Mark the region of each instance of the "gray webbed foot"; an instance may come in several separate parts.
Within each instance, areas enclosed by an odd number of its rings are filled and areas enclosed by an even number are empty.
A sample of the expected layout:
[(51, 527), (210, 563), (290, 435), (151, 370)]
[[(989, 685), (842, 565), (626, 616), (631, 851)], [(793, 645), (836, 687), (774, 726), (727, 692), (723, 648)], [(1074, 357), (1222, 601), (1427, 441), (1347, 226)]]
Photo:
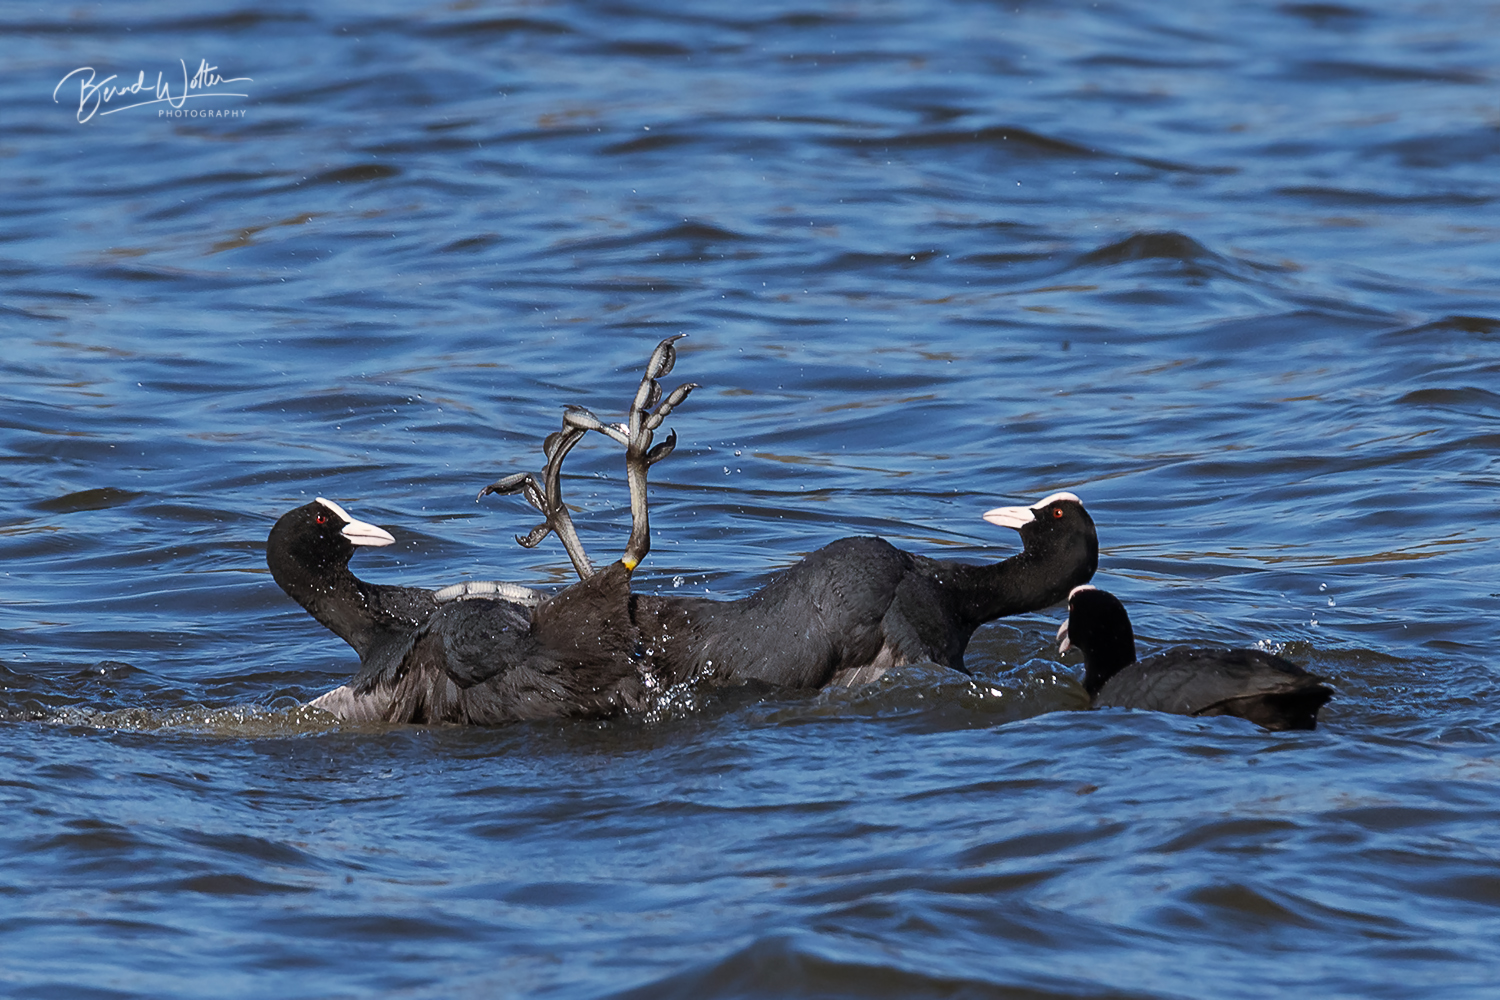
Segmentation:
[(649, 521), (647, 502), (647, 472), (650, 466), (670, 455), (676, 445), (675, 431), (670, 432), (665, 440), (652, 447), (653, 433), (673, 410), (687, 399), (692, 390), (699, 387), (696, 383), (684, 383), (662, 399), (663, 390), (657, 379), (671, 372), (676, 360), (675, 341), (685, 335), (680, 334), (661, 341), (653, 352), (629, 412), (626, 465), (632, 512), (632, 530), (621, 560), (629, 571), (634, 569), (650, 550)]
[(653, 446), (653, 433), (698, 385), (691, 382), (678, 387), (665, 397), (658, 379), (671, 372), (676, 360), (675, 341), (686, 335), (680, 334), (661, 340), (652, 353), (624, 424), (605, 423), (585, 407), (570, 405), (565, 408), (562, 430), (549, 435), (543, 445), (547, 460), (540, 484), (530, 472), (509, 475), (484, 488), (478, 495), (519, 493), (546, 518), (525, 537), (517, 536), (518, 543), (530, 549), (555, 532), (562, 541), (581, 580), (593, 575), (594, 569), (581, 544), (561, 495), (561, 468), (564, 457), (592, 429), (625, 446), (627, 477), (631, 497), (632, 530), (621, 562), (632, 571), (650, 549), (646, 486), (647, 469), (673, 452), (677, 440), (675, 431)]
[(521, 493), (526, 500), (545, 517), (545, 522), (533, 528), (526, 537), (516, 536), (517, 542), (528, 549), (534, 547), (555, 531), (563, 544), (581, 580), (593, 575), (594, 569), (579, 539), (566, 506), (562, 500), (560, 478), (562, 462), (566, 455), (585, 435), (586, 430), (565, 425), (563, 430), (549, 435), (543, 445), (548, 461), (542, 473), (542, 484), (531, 473), (519, 473), (505, 477), (479, 491), (479, 499), (491, 493), (506, 494)]

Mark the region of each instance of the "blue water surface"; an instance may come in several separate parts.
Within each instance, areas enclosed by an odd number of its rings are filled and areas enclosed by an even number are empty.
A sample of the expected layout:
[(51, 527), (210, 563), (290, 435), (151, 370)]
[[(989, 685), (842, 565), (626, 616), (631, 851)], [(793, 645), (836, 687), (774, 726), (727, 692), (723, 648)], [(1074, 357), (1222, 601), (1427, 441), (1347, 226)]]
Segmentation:
[[(4, 4), (0, 16), (0, 808), (0, 993), (16, 997), (967, 997), (1036, 998), (1493, 997), (1500, 965), (1500, 733), (1493, 711), (1500, 430), (1500, 24), (1490, 8), (1457, 2), (1149, 4), (883, 0), (868, 4), (558, 3)], [(655, 342), (683, 332), (677, 380), (703, 384), (672, 418), (678, 452), (652, 470), (653, 549), (637, 588), (730, 598), (837, 537), (875, 533), (916, 552), (981, 561), (1013, 555), (1017, 537), (978, 518), (987, 507), (1076, 491), (1100, 527), (1100, 584), (1127, 601), (1144, 652), (1181, 642), (1256, 645), (1306, 664), (1338, 689), (1315, 733), (1269, 734), (1239, 720), (1086, 711), (1078, 663), (1056, 653), (1057, 608), (980, 630), (966, 657), (975, 677), (917, 664), (866, 687), (810, 694), (682, 690), (649, 717), (480, 729), (344, 726), (301, 703), (350, 677), (355, 656), (274, 586), (264, 565), (265, 536), (278, 515), (320, 494), (393, 531), (398, 544), (356, 557), (362, 577), (432, 587), (478, 578), (558, 587), (572, 572), (557, 542), (517, 547), (536, 518), (518, 499), (474, 496), (496, 477), (542, 466), (540, 444), (570, 402), (618, 420)], [(589, 552), (612, 559), (631, 523), (619, 451), (600, 439), (570, 456), (564, 488)], [(151, 91), (88, 103), (79, 68)], [(206, 66), (233, 83), (182, 90)]]

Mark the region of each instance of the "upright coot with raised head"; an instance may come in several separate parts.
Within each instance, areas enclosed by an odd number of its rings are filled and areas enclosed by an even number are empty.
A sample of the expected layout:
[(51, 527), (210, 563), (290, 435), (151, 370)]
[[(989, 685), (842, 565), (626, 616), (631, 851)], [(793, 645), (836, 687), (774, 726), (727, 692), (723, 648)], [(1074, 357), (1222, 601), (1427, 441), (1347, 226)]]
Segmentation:
[(1058, 630), (1059, 654), (1078, 647), (1085, 657), (1085, 686), (1095, 708), (1110, 707), (1131, 708), (1194, 716), (1232, 715), (1244, 718), (1269, 730), (1315, 729), (1318, 711), (1334, 693), (1321, 680), (1292, 662), (1259, 650), (1181, 647), (1138, 661), (1130, 619), (1122, 603), (1110, 593), (1091, 586), (1079, 586), (1068, 595), (1069, 617)]
[(928, 661), (963, 671), (966, 646), (977, 627), (996, 618), (1045, 608), (1062, 600), (1070, 588), (1091, 578), (1098, 565), (1098, 542), (1093, 522), (1079, 499), (1071, 493), (1056, 493), (1028, 507), (999, 508), (985, 513), (986, 521), (1020, 531), (1024, 551), (1001, 562), (975, 565), (911, 554), (875, 537), (846, 538), (824, 547), (778, 575), (756, 593), (736, 601), (638, 595), (635, 607), (672, 679), (708, 676), (732, 682), (759, 681), (783, 686), (809, 687), (870, 682), (892, 667)]

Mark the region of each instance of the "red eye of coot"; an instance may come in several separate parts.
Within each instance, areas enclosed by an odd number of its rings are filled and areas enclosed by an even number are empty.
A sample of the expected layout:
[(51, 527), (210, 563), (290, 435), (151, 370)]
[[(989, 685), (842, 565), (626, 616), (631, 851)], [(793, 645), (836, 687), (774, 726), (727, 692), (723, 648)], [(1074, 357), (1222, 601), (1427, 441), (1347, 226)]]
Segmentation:
[(326, 515), (321, 514), (317, 514), (315, 517), (316, 523), (320, 524), (324, 524), (328, 521)]
[(1064, 510), (1060, 507), (1053, 507), (1053, 517), (1058, 520), (1064, 516)]

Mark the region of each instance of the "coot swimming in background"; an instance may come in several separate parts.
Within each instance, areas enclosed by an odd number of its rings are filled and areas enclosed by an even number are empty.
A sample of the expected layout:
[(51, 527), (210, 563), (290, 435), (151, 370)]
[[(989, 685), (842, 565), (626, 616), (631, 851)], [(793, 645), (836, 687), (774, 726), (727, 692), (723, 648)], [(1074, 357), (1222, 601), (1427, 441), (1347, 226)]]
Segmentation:
[(1131, 620), (1121, 602), (1110, 593), (1091, 586), (1079, 586), (1068, 595), (1069, 617), (1058, 630), (1059, 654), (1075, 647), (1084, 653), (1085, 685), (1095, 708), (1112, 707), (1131, 708), (1194, 716), (1232, 715), (1244, 718), (1269, 730), (1314, 729), (1318, 711), (1334, 693), (1319, 678), (1283, 658), (1255, 649), (1176, 648), (1137, 662)]
[[(488, 724), (551, 716), (604, 716), (639, 708), (670, 686), (686, 681), (726, 684), (758, 683), (804, 688), (867, 682), (891, 667), (927, 660), (963, 670), (963, 653), (975, 628), (997, 617), (1046, 608), (1093, 575), (1099, 551), (1093, 522), (1075, 495), (1059, 492), (1029, 507), (998, 508), (985, 519), (1020, 531), (1024, 551), (997, 564), (975, 565), (912, 555), (879, 538), (846, 538), (814, 552), (744, 599), (729, 601), (631, 593), (630, 575), (650, 549), (645, 470), (670, 453), (674, 438), (651, 448), (651, 433), (693, 386), (680, 387), (663, 402), (656, 378), (672, 368), (672, 338), (657, 347), (624, 425), (606, 425), (580, 407), (567, 410), (562, 431), (549, 437), (542, 484), (528, 475), (506, 477), (483, 492), (521, 492), (547, 519), (521, 543), (534, 544), (554, 530), (562, 539), (582, 580), (550, 596), (510, 583), (471, 582), (437, 591), (366, 583), (347, 569), (357, 546), (390, 543), (385, 530), (355, 520), (336, 504), (320, 499), (282, 516), (271, 532), (266, 559), (279, 586), (359, 654), (362, 666), (353, 681), (312, 702), (344, 719)], [(560, 471), (563, 456), (590, 429), (625, 443), (633, 529), (622, 558), (597, 572), (583, 552), (561, 500)]]

